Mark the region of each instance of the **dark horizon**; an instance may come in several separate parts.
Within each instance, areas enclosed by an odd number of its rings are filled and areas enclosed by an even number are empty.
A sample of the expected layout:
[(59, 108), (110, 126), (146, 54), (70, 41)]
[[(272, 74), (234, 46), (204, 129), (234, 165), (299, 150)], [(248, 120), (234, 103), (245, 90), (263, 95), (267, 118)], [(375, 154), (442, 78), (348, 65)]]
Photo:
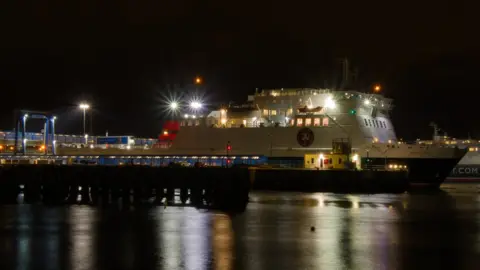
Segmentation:
[(95, 1), (55, 4), (39, 1), (29, 6), (16, 2), (8, 3), (0, 20), (3, 36), (0, 48), (0, 88), (3, 94), (2, 99), (0, 129), (13, 129), (13, 109), (52, 110), (59, 113), (58, 132), (82, 134), (82, 113), (77, 107), (80, 102), (87, 101), (94, 107), (93, 128), (95, 133), (132, 134), (141, 137), (155, 137), (161, 130), (162, 111), (160, 107), (162, 94), (175, 85), (182, 87), (192, 83), (195, 76), (201, 76), (209, 102), (243, 101), (258, 88), (324, 87), (336, 79), (333, 75), (339, 58), (348, 57), (359, 70), (359, 85), (365, 89), (375, 83), (382, 85), (384, 95), (394, 100), (393, 121), (398, 137), (408, 140), (431, 137), (432, 130), (429, 124), (432, 120), (454, 137), (480, 137), (480, 127), (476, 124), (475, 110), (480, 94), (478, 81), (479, 39), (475, 35), (475, 4), (437, 2), (396, 5), (392, 10), (377, 2), (351, 3), (352, 10), (345, 10), (342, 3), (308, 3), (304, 5), (293, 5), (245, 2), (239, 5), (217, 1), (202, 4), (193, 2), (156, 2), (109, 5)]

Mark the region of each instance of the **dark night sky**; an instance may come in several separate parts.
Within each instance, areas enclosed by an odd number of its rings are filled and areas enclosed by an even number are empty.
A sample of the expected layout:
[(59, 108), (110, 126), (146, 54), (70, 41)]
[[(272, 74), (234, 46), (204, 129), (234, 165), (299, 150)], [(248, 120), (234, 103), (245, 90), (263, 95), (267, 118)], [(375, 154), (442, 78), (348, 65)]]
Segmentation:
[(187, 85), (198, 74), (204, 78), (206, 91), (211, 101), (242, 100), (256, 88), (293, 87), (323, 87), (326, 80), (331, 80), (336, 58), (348, 56), (359, 69), (360, 86), (367, 87), (376, 81), (383, 85), (387, 96), (394, 99), (396, 106), (393, 115), (398, 135), (407, 139), (430, 136), (429, 121), (435, 121), (452, 135), (459, 137), (480, 136), (476, 110), (480, 96), (478, 78), (480, 60), (477, 11), (480, 4), (464, 1), (331, 1), (327, 3), (296, 1), (157, 1), (7, 1), (0, 3), (0, 53), (1, 129), (12, 129), (14, 108), (28, 108), (40, 110), (54, 110), (60, 117), (58, 132), (80, 133), (82, 116), (76, 105), (85, 99), (94, 105), (94, 131), (154, 137), (159, 132), (161, 119), (160, 96), (168, 84)]

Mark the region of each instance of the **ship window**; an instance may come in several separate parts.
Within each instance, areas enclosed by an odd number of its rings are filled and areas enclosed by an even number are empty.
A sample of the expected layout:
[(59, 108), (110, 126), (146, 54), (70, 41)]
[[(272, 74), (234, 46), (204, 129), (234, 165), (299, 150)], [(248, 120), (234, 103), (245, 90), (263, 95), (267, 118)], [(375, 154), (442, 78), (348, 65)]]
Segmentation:
[(380, 129), (381, 128), (383, 128), (383, 124), (382, 121), (378, 121)]
[(306, 118), (305, 121), (305, 126), (311, 126), (311, 118)]
[(326, 117), (322, 119), (322, 125), (324, 126), (328, 126), (329, 124), (329, 119)]
[(263, 112), (264, 115), (268, 115), (268, 110), (266, 109), (264, 109)]
[(379, 127), (378, 120), (374, 120), (375, 124), (375, 127), (378, 128)]
[(247, 125), (247, 120), (244, 119), (243, 122), (244, 127), (248, 126)]
[(371, 121), (372, 120), (368, 119), (369, 126), (373, 126)]
[(271, 110), (271, 115), (277, 115), (277, 110)]
[(367, 118), (366, 120), (364, 117), (365, 126), (368, 126)]
[(198, 120), (195, 121), (195, 126), (199, 126), (200, 125), (200, 121)]
[(386, 122), (384, 121), (383, 120), (384, 127), (387, 128)]
[(302, 126), (303, 124), (303, 119), (301, 118), (297, 118), (297, 126)]
[(290, 121), (290, 125), (293, 126), (294, 126), (294, 120), (292, 118)]
[(314, 118), (314, 122), (313, 125), (316, 126), (320, 126), (320, 118)]
[(180, 126), (185, 126), (185, 122), (183, 121), (181, 121), (180, 124)]
[(284, 116), (285, 116), (285, 110), (279, 110), (279, 115)]
[(293, 114), (293, 109), (291, 108), (290, 107), (287, 111), (287, 116), (289, 116)]

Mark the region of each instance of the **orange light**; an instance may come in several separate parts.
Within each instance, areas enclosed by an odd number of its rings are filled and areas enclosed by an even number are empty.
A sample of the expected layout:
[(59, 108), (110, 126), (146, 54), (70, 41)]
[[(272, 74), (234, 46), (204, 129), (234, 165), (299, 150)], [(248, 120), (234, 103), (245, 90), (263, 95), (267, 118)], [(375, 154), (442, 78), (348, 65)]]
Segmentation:
[(195, 84), (201, 84), (202, 83), (202, 79), (201, 78), (197, 76), (195, 79)]
[(40, 150), (45, 150), (45, 145), (41, 145), (40, 148)]
[(0, 145), (0, 150), (3, 150), (4, 148), (4, 146), (2, 145)]
[(168, 135), (168, 131), (165, 130), (163, 133), (163, 135)]
[(381, 86), (379, 85), (375, 85), (374, 88), (375, 93), (376, 92), (380, 92), (381, 88)]

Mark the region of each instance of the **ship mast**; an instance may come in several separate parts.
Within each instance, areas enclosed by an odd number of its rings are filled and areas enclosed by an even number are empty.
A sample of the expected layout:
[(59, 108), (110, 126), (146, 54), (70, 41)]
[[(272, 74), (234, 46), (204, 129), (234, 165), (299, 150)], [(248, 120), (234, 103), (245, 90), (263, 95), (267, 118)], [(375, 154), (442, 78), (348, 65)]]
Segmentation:
[(342, 66), (342, 76), (340, 86), (341, 90), (343, 90), (348, 87), (349, 83), (350, 76), (349, 71), (349, 62), (348, 58), (345, 57), (345, 58), (341, 60)]
[(439, 133), (440, 129), (439, 129), (437, 124), (433, 122), (431, 122), (430, 125), (433, 129), (433, 141), (431, 142), (435, 142), (440, 141)]

